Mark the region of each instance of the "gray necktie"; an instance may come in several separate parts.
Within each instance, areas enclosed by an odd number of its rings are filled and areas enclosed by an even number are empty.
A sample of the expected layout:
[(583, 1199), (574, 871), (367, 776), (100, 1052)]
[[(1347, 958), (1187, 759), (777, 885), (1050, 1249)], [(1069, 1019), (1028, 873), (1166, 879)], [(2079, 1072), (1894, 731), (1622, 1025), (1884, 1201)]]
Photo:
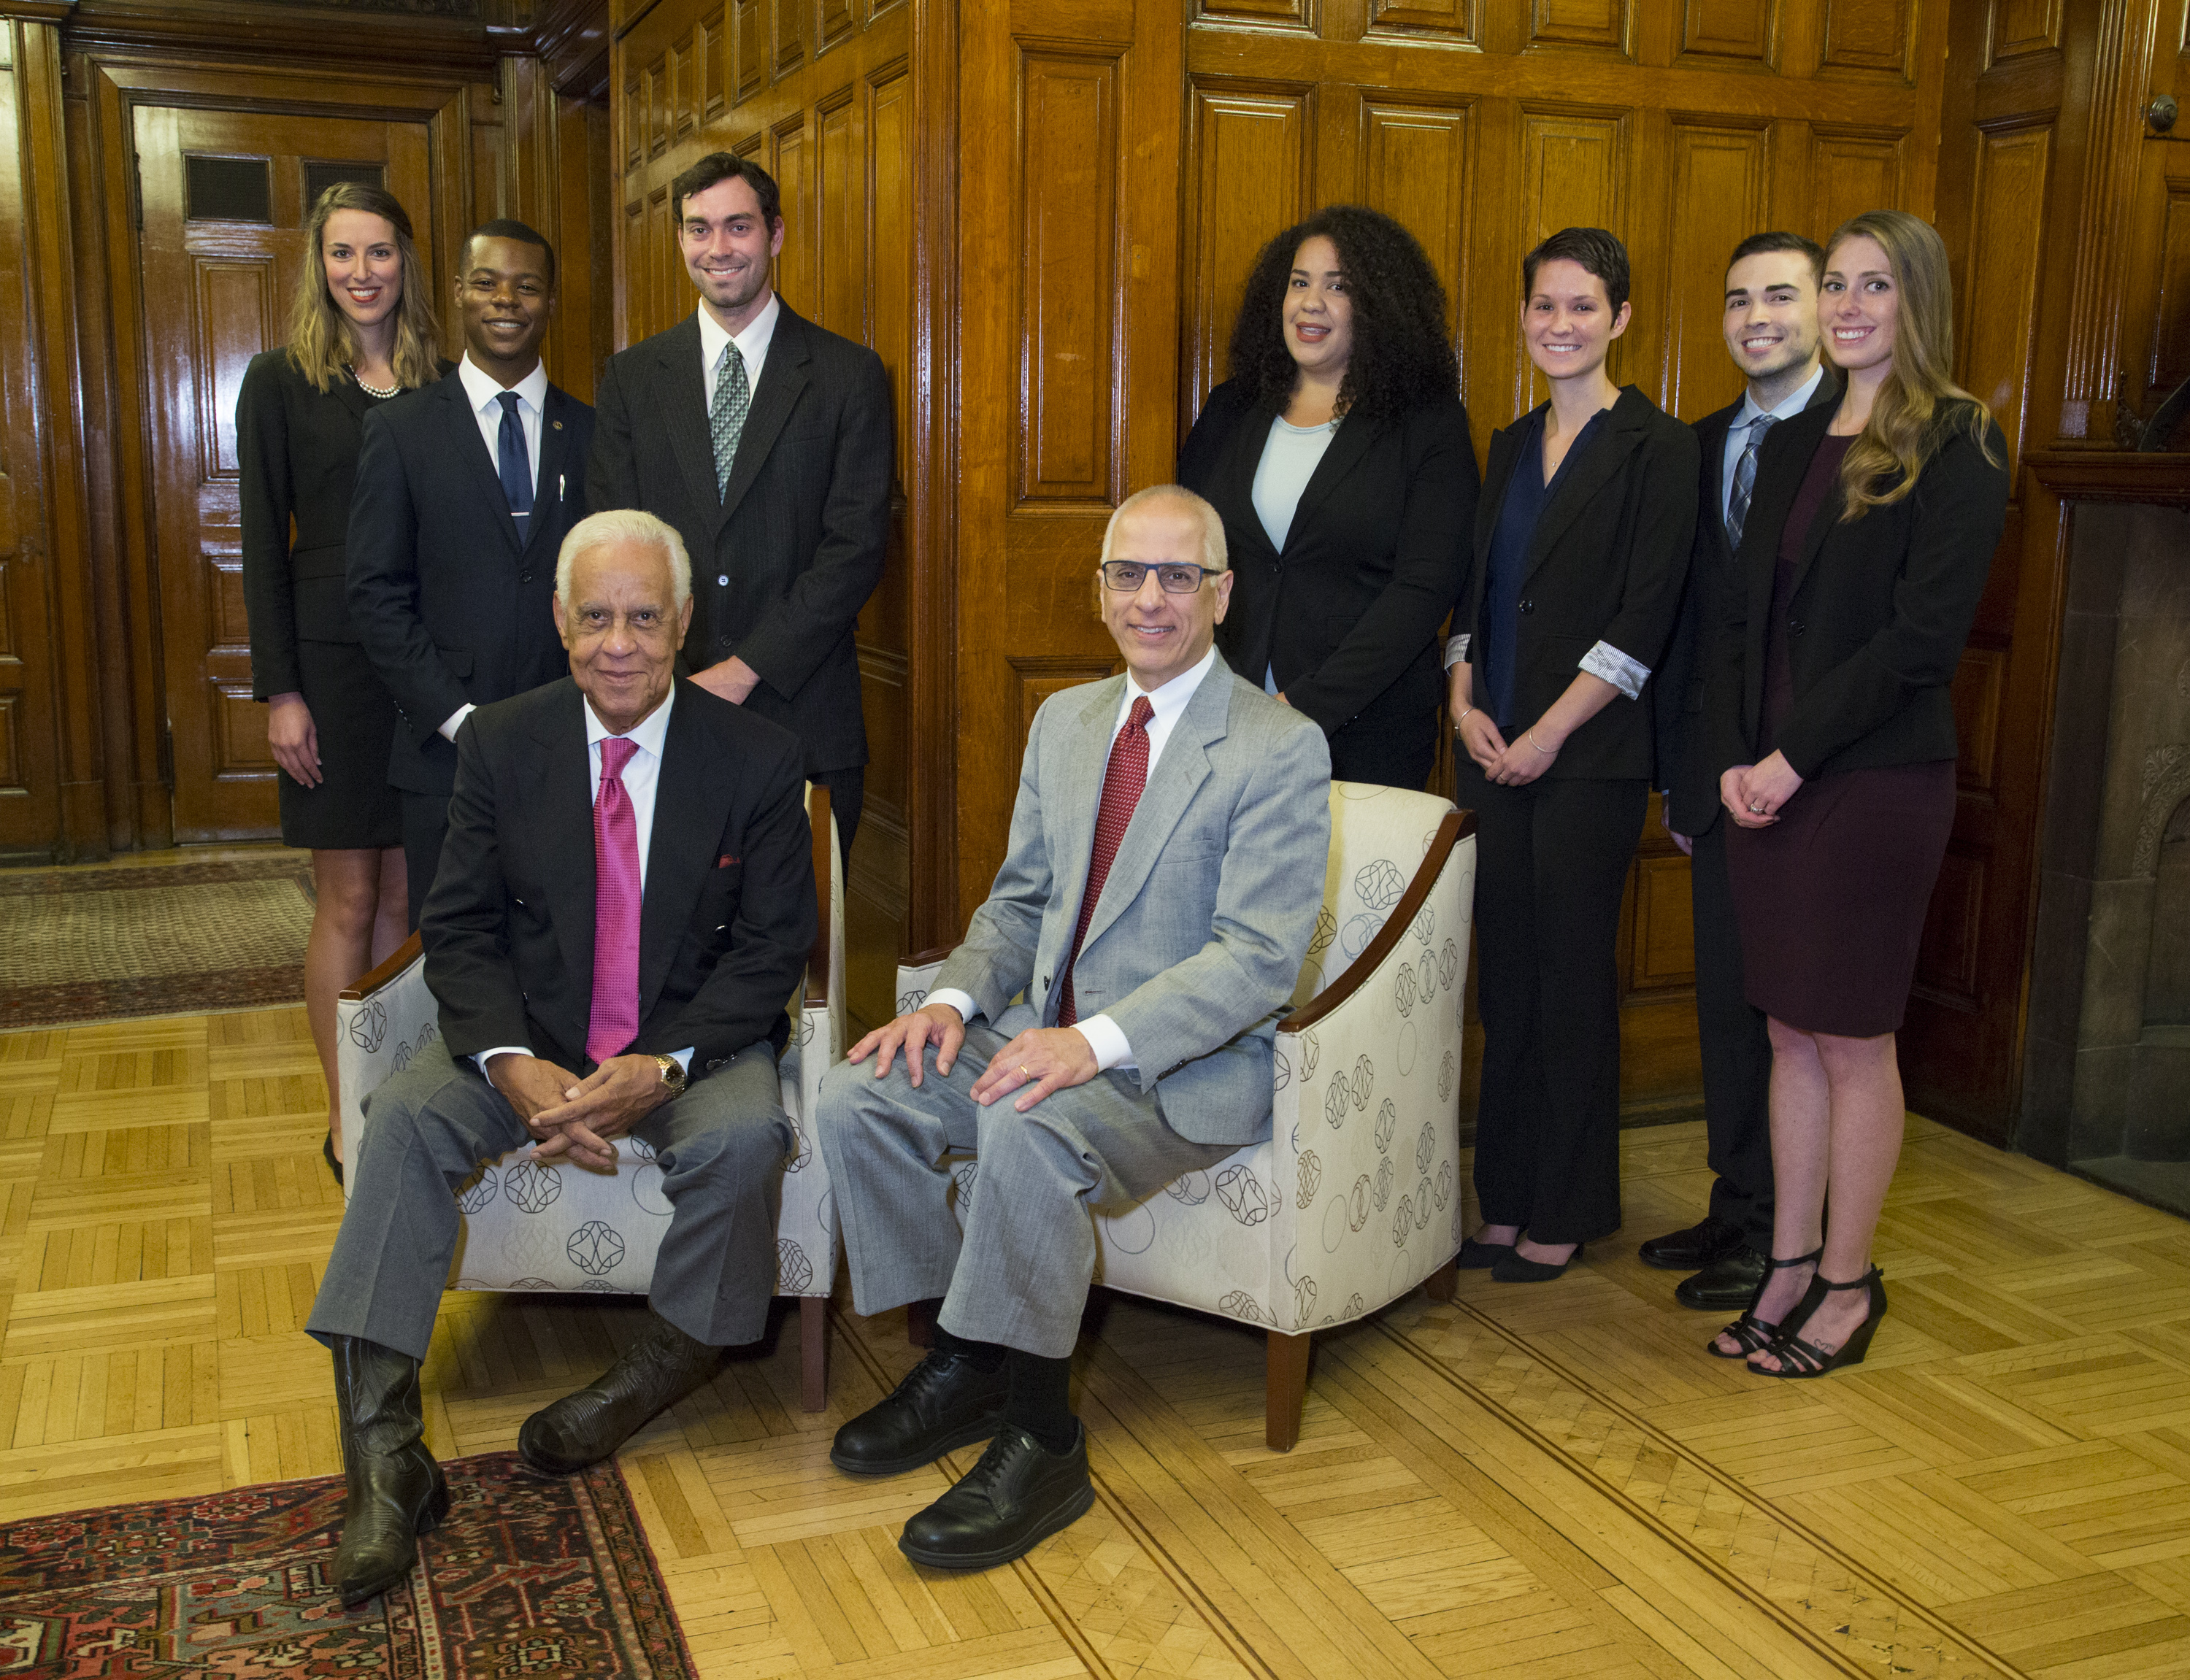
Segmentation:
[(718, 497), (725, 490), (750, 405), (750, 393), (744, 359), (735, 343), (726, 342), (717, 365), (715, 387), (710, 416), (711, 433), (718, 479)]
[(1766, 433), (1778, 421), (1775, 415), (1760, 415), (1750, 423), (1748, 440), (1736, 464), (1725, 520), (1729, 547), (1738, 551), (1754, 487), (1758, 451)]

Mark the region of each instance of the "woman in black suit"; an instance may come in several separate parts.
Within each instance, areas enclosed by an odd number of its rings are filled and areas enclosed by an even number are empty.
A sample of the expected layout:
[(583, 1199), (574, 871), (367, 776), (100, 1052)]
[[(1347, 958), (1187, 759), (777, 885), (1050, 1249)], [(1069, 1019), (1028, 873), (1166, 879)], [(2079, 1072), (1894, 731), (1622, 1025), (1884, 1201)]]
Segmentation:
[(1421, 248), (1398, 223), (1370, 209), (1330, 206), (1265, 245), (1249, 280), (1229, 349), (1230, 379), (1212, 390), (1179, 456), (1177, 478), (1220, 510), (1235, 583), (1218, 644), (1233, 669), (1315, 720), (1328, 736), (1334, 778), (1422, 788), (1434, 763), (1439, 685), (1435, 632), (1463, 569), (1478, 478), (1445, 321), (1444, 292)]
[(344, 546), (364, 414), (372, 404), (439, 376), (435, 322), (406, 212), (393, 195), (371, 184), (346, 182), (323, 191), (306, 222), (308, 257), (292, 310), (288, 344), (252, 359), (237, 403), (243, 573), (256, 697), (269, 704), (269, 744), (282, 773), (278, 782), (282, 838), (312, 851), (316, 902), (305, 956), (305, 1002), (329, 1095), (328, 1162), (340, 1178), (335, 1009), (338, 992), (391, 952), (406, 936), (407, 902), (399, 799), (387, 783), (394, 707), (365, 655), (346, 608)]
[(1826, 349), (1847, 377), (1841, 400), (1775, 426), (1761, 449), (1752, 504), (1715, 642), (1707, 707), (1733, 829), (1726, 847), (1750, 1003), (1767, 1013), (1773, 1052), (1770, 1097), (1775, 1195), (1773, 1266), (1750, 1308), (1711, 1346), (1773, 1377), (1809, 1377), (1863, 1360), (1886, 1303), (1870, 1247), (1901, 1145), (1904, 1105), (1895, 1051), (1927, 906), (1955, 818), (1957, 741), (1950, 688), (2002, 530), (2009, 486), (2005, 439), (1982, 403), (1951, 383), (1953, 304), (1946, 251), (1936, 231), (1912, 214), (1886, 210), (1853, 218), (1828, 243), (1818, 304)]
[(1630, 321), (1628, 261), (1619, 240), (1602, 229), (1565, 229), (1524, 258), (1523, 335), (1531, 359), (1551, 385), (1550, 400), (1493, 437), (1471, 563), (1454, 610), (1450, 703), (1462, 751), (1457, 796), (1478, 817), (1476, 925), (1481, 951), (1479, 1008), (1485, 1038), (1473, 1173), (1483, 1221), (1458, 1261), (1509, 1282), (1557, 1277), (1582, 1247), (1620, 1225), (1617, 927), (1625, 878), (1645, 816), (1653, 759), (1651, 718), (1642, 692), (1674, 627), (1696, 522), (1699, 460), (1694, 433), (1604, 371), (1609, 347)]

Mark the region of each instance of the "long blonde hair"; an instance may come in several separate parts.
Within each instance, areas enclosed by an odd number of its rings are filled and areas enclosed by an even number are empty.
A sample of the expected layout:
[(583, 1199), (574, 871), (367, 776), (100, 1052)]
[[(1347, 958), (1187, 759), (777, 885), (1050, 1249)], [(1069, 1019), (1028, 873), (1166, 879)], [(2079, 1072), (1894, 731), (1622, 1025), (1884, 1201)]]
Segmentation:
[(1892, 365), (1879, 387), (1866, 425), (1850, 446), (1841, 467), (1844, 522), (1858, 519), (1872, 507), (1891, 505), (1912, 493), (1922, 468), (1954, 427), (1966, 427), (1988, 460), (1997, 465), (1989, 441), (1991, 417), (1985, 404), (1953, 382), (1953, 300), (1947, 251), (1936, 229), (1913, 213), (1882, 209), (1860, 214), (1842, 223), (1826, 243), (1826, 264), (1843, 241), (1857, 236), (1874, 240), (1886, 254), (1896, 286)]
[(335, 303), (327, 281), (324, 259), (324, 231), (333, 213), (353, 210), (378, 217), (394, 227), (401, 263), (401, 297), (397, 307), (395, 340), (391, 359), (399, 384), (406, 389), (430, 382), (439, 376), (438, 331), (428, 281), (414, 242), (410, 218), (399, 200), (382, 188), (365, 182), (338, 182), (323, 190), (304, 224), (308, 253), (290, 314), (288, 350), (292, 363), (319, 392), (326, 392), (362, 358), (362, 345), (351, 322)]

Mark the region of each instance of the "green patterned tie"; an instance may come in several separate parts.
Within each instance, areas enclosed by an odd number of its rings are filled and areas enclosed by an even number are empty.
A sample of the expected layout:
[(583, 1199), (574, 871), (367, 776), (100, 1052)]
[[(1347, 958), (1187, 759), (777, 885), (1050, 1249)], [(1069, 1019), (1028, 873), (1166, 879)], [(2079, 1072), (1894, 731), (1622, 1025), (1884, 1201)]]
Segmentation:
[(744, 360), (735, 344), (726, 342), (717, 365), (715, 387), (710, 416), (711, 430), (719, 497), (726, 488), (750, 404), (750, 393)]

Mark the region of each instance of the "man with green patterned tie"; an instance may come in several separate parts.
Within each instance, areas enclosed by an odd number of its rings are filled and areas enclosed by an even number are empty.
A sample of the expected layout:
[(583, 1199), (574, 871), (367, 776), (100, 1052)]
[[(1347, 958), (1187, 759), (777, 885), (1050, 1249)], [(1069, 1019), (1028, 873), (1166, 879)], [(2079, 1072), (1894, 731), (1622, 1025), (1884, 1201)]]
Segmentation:
[(867, 752), (854, 638), (855, 618), (882, 576), (894, 467), (892, 406), (886, 372), (875, 352), (799, 316), (775, 292), (773, 266), (786, 235), (777, 183), (757, 163), (720, 151), (701, 159), (671, 183), (680, 253), (701, 297), (692, 316), (612, 357), (596, 394), (597, 421), (587, 485), (591, 508), (642, 507), (678, 529), (692, 561), (695, 616), (684, 654), (698, 684), (792, 731), (803, 742), (808, 779), (826, 785), (847, 854), (859, 821)]

